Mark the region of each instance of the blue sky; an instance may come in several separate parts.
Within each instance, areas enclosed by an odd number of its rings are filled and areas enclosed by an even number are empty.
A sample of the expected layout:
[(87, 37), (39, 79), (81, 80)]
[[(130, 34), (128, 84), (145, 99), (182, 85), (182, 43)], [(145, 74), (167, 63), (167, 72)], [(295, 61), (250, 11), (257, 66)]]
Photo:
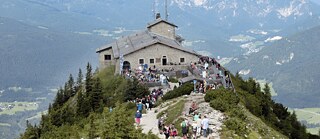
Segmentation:
[(320, 0), (310, 0), (316, 3), (320, 4)]

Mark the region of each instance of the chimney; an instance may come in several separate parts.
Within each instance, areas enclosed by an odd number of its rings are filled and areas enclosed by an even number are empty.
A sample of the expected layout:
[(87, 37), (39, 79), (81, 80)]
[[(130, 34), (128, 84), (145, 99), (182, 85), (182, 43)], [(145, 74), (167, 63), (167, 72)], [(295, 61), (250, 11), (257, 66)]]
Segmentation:
[(161, 18), (160, 13), (157, 13), (156, 15), (156, 19), (157, 19)]

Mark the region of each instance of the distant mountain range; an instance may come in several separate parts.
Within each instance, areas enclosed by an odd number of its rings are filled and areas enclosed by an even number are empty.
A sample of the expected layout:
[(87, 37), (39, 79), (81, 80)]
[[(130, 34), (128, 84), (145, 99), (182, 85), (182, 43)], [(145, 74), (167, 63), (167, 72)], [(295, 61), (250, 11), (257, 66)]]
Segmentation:
[[(169, 21), (178, 25), (177, 33), (186, 39), (183, 46), (191, 48), (205, 55), (224, 58), (228, 57), (231, 62), (228, 66), (232, 71), (245, 70), (251, 69), (250, 76), (266, 79), (273, 82), (278, 95), (276, 99), (290, 106), (302, 107), (307, 106), (313, 106), (319, 97), (316, 93), (317, 81), (315, 77), (319, 77), (315, 71), (320, 70), (317, 66), (316, 59), (312, 59), (318, 51), (317, 46), (318, 42), (316, 36), (306, 37), (300, 34), (298, 38), (291, 35), (305, 30), (312, 31), (318, 29), (313, 27), (320, 25), (320, 6), (309, 0), (227, 0), (171, 0), (168, 5)], [(164, 19), (164, 1), (160, 0), (153, 1), (149, 0), (39, 0), (2, 0), (0, 4), (0, 76), (0, 99), (9, 101), (31, 99), (35, 94), (28, 97), (18, 97), (23, 95), (12, 95), (12, 87), (32, 88), (37, 93), (61, 86), (69, 73), (76, 73), (78, 68), (84, 67), (88, 61), (96, 67), (98, 62), (95, 49), (117, 38), (135, 31), (145, 29), (147, 23), (154, 20), (153, 10), (161, 13)], [(271, 60), (264, 59), (264, 63), (268, 65), (265, 69), (257, 65), (265, 66), (253, 60), (267, 55)], [(286, 41), (288, 39), (303, 43), (306, 49), (295, 43)], [(296, 100), (300, 94), (306, 95), (306, 99)], [(305, 75), (301, 68), (311, 66)], [(298, 83), (292, 78), (299, 76), (302, 80)], [(281, 44), (289, 46), (293, 45), (298, 47), (283, 48)], [(309, 42), (303, 42), (302, 37)], [(294, 99), (296, 103), (289, 103)], [(278, 61), (281, 65), (274, 64)], [(21, 91), (27, 94), (31, 92)], [(299, 71), (298, 75), (294, 71)]]
[[(56, 75), (67, 74), (89, 61), (96, 65), (96, 56), (94, 49), (111, 40), (134, 31), (144, 29), (148, 22), (153, 21), (152, 9), (163, 13), (164, 2), (144, 0), (129, 1), (119, 0), (115, 1), (109, 0), (68, 0), (64, 1), (56, 0), (3, 0), (0, 5), (1, 28), (1, 56), (7, 58), (1, 59), (1, 64), (6, 65), (1, 67), (1, 75), (5, 75), (1, 79), (2, 89), (12, 85), (39, 86), (57, 85), (63, 79)], [(273, 39), (285, 37), (297, 32), (308, 29), (320, 24), (319, 6), (308, 0), (284, 0), (280, 1), (274, 0), (258, 1), (236, 0), (231, 1), (219, 0), (175, 0), (169, 2), (169, 21), (179, 25), (178, 32), (186, 39), (185, 46), (192, 48), (205, 55), (227, 57), (234, 57), (242, 54), (249, 55), (258, 52), (273, 43)], [(233, 70), (242, 69), (236, 65), (229, 67)]]
[(318, 26), (296, 34), (289, 37), (286, 37), (254, 54), (234, 59), (226, 66), (234, 72), (240, 71), (246, 77), (254, 77), (258, 79), (265, 79), (273, 83), (275, 89), (279, 94), (274, 98), (287, 106), (294, 107), (319, 107), (320, 93), (319, 89), (320, 79), (320, 73), (318, 72), (320, 68), (319, 62), (320, 56), (320, 26)]
[(1, 76), (0, 85), (1, 83), (0, 90), (15, 86), (19, 86), (35, 88), (44, 88), (49, 86), (56, 87), (65, 80), (65, 76), (71, 73), (77, 73), (78, 71), (76, 67), (85, 67), (87, 61), (93, 62), (98, 58), (93, 55), (95, 49), (107, 41), (102, 38), (95, 36), (82, 35), (74, 33), (54, 31), (42, 26), (35, 27), (15, 20), (0, 17), (0, 57), (1, 55), (0, 64), (1, 64), (0, 71)]

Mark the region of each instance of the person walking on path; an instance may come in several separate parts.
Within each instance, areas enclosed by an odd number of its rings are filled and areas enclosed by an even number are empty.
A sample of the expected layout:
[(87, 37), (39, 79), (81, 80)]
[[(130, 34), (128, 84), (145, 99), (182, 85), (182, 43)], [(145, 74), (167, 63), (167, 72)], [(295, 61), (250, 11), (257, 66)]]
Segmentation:
[(188, 124), (187, 119), (186, 117), (185, 120), (183, 120), (181, 124), (182, 130), (183, 139), (187, 139), (188, 128)]
[(141, 112), (138, 110), (135, 115), (136, 125), (139, 126), (140, 124), (140, 119), (141, 121), (142, 116)]
[(209, 121), (206, 115), (205, 115), (203, 120), (201, 122), (202, 127), (203, 131), (203, 136), (206, 137), (207, 137), (207, 130), (209, 125)]
[(201, 124), (202, 120), (200, 116), (196, 121), (197, 125), (197, 136), (200, 136), (201, 134)]
[(137, 110), (141, 112), (139, 113), (142, 113), (143, 105), (141, 102), (141, 100), (137, 105)]

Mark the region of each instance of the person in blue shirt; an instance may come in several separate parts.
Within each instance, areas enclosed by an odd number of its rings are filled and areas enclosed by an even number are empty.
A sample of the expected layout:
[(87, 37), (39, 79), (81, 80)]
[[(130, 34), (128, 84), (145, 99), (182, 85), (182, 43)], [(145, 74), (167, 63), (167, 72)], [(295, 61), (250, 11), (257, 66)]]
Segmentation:
[(140, 124), (140, 120), (142, 117), (142, 115), (139, 110), (138, 110), (135, 115), (135, 118), (137, 126), (141, 125)]
[(143, 105), (140, 101), (137, 105), (137, 110), (141, 112), (139, 113), (142, 113)]

